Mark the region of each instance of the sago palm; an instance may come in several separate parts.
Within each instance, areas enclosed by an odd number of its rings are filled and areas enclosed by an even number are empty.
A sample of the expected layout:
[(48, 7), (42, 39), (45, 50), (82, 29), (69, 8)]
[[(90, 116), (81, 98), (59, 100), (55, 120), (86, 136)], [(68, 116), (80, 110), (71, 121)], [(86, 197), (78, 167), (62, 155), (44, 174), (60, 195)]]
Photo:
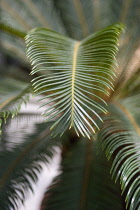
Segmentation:
[[(1, 25), (2, 53), (18, 63), (18, 65), (2, 66), (0, 81), (0, 121), (1, 125), (0, 170), (0, 210), (20, 209), (20, 205), (26, 200), (29, 192), (33, 190), (33, 184), (37, 182), (42, 169), (42, 163), (51, 163), (51, 159), (54, 155), (56, 146), (61, 149), (61, 173), (53, 181), (51, 186), (47, 189), (40, 207), (43, 210), (116, 210), (140, 210), (140, 70), (139, 59), (140, 55), (139, 36), (140, 32), (139, 21), (139, 9), (137, 0), (116, 1), (112, 0), (46, 0), (42, 1), (32, 0), (1, 0)], [(43, 117), (39, 116), (36, 109), (22, 113), (20, 109), (24, 103), (33, 104), (32, 95), (36, 96), (39, 106), (43, 111)], [(12, 130), (15, 126), (16, 121), (16, 130)]]

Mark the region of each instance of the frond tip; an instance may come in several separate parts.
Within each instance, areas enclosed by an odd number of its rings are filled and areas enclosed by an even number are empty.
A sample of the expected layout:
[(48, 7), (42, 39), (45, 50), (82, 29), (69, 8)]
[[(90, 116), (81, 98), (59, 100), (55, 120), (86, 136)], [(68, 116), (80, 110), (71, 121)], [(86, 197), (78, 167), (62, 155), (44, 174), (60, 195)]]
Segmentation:
[(103, 96), (105, 95), (109, 96), (109, 89), (113, 89), (113, 85), (111, 81), (114, 75), (114, 71), (112, 69), (116, 63), (115, 56), (118, 50), (118, 42), (119, 36), (124, 27), (120, 24), (116, 24), (98, 32), (86, 38), (79, 42), (70, 38), (68, 38), (58, 33), (48, 29), (42, 28), (38, 28), (30, 31), (26, 37), (27, 55), (30, 59), (32, 67), (33, 65), (31, 75), (41, 71), (41, 76), (36, 77), (33, 81), (34, 91), (38, 94), (47, 94), (41, 100), (51, 98), (48, 102), (42, 103), (42, 106), (50, 105), (52, 106), (47, 107), (44, 116), (46, 116), (48, 121), (52, 119), (57, 119), (51, 128), (55, 128), (55, 136), (59, 133), (62, 135), (66, 129), (73, 127), (79, 137), (79, 133), (90, 138), (90, 135), (94, 132), (96, 128), (100, 129), (93, 117), (98, 118), (102, 121), (102, 120), (98, 113), (99, 109), (102, 113), (106, 113), (104, 106), (106, 103)]

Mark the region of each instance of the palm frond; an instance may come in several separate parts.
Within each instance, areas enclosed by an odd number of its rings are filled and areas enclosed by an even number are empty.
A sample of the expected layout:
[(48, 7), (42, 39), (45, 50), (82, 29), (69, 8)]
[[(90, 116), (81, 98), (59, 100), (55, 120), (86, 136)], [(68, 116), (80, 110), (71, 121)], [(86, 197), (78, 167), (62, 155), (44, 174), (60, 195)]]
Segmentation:
[[(58, 140), (54, 139), (49, 135), (50, 131), (49, 128), (50, 124), (43, 123), (41, 124), (36, 124), (36, 129), (33, 130), (31, 134), (24, 135), (24, 142), (17, 145), (11, 150), (7, 149), (3, 149), (3, 151), (1, 146), (0, 161), (1, 168), (0, 171), (0, 207), (4, 210), (10, 210), (10, 209), (14, 210), (18, 208), (20, 204), (24, 202), (28, 195), (29, 191), (33, 192), (33, 183), (36, 183), (39, 175), (42, 169), (42, 162), (48, 163), (53, 156), (55, 152), (54, 146), (60, 146), (60, 142)], [(9, 141), (13, 140), (14, 136), (18, 136), (18, 131), (19, 127), (18, 126), (14, 134), (11, 135)], [(2, 142), (5, 141), (6, 133), (3, 133), (2, 138)], [(18, 140), (20, 142), (20, 136)]]
[[(1, 125), (5, 122), (6, 122), (7, 118), (11, 117), (12, 119), (18, 113), (23, 103), (25, 104), (29, 99), (32, 92), (32, 90), (31, 85), (30, 85), (27, 83), (12, 79), (5, 78), (2, 78), (0, 82), (1, 83), (0, 96), (0, 115)], [(0, 127), (0, 132), (1, 130), (1, 126)]]
[(139, 159), (140, 155), (140, 129), (135, 120), (125, 107), (120, 104), (110, 105), (109, 108), (110, 114), (104, 118), (105, 122), (102, 129), (99, 133), (98, 138), (102, 147), (105, 151), (108, 160), (111, 158), (113, 162), (111, 170), (112, 175), (115, 179), (115, 181), (120, 180), (120, 183), (123, 196), (125, 196), (126, 208), (130, 210), (134, 210), (138, 209), (140, 202), (139, 197), (140, 199), (140, 190), (139, 186), (140, 182), (140, 163)]
[(105, 160), (104, 154), (100, 151), (97, 156), (96, 149), (96, 144), (94, 140), (89, 140), (85, 138), (77, 142), (64, 158), (61, 165), (62, 169), (62, 174), (56, 177), (48, 192), (46, 192), (42, 206), (42, 210), (49, 210), (62, 209), (73, 210), (82, 209), (86, 210), (93, 209), (97, 210), (101, 209), (110, 210), (114, 209), (119, 210), (117, 209), (123, 210), (123, 202), (121, 198), (119, 186), (118, 184), (114, 184), (109, 173), (110, 164)]
[(63, 134), (66, 129), (73, 126), (78, 136), (80, 132), (84, 136), (90, 137), (91, 133), (96, 132), (92, 125), (98, 128), (98, 126), (94, 120), (90, 116), (94, 115), (101, 119), (96, 110), (102, 110), (105, 114), (106, 110), (99, 102), (107, 103), (103, 99), (102, 94), (109, 95), (108, 89), (113, 89), (111, 80), (115, 73), (112, 69), (115, 63), (115, 56), (117, 51), (118, 39), (123, 27), (122, 25), (116, 24), (88, 37), (80, 42), (73, 40), (51, 30), (40, 28), (33, 30), (26, 36), (27, 54), (31, 61), (31, 65), (33, 66), (31, 74), (40, 72), (44, 75), (37, 77), (33, 81), (34, 89), (37, 94), (49, 94), (43, 98), (53, 98), (46, 103), (41, 105), (44, 106), (53, 102), (55, 103), (45, 111), (44, 116), (49, 116), (48, 120), (57, 117), (57, 120), (53, 126), (56, 134)]

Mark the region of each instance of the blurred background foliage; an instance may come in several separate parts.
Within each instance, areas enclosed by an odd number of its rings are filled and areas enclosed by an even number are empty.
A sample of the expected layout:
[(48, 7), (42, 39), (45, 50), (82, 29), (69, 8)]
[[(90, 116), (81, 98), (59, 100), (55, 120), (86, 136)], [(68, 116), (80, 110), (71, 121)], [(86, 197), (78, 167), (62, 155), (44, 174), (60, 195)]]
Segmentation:
[[(116, 70), (117, 77), (114, 82), (115, 88), (115, 92), (111, 93), (110, 102), (116, 103), (121, 101), (122, 106), (120, 111), (117, 106), (116, 111), (111, 104), (107, 110), (120, 117), (116, 120), (126, 123), (120, 129), (125, 130), (129, 123), (133, 125), (137, 131), (137, 135), (133, 130), (126, 142), (120, 143), (119, 148), (123, 148), (123, 145), (134, 147), (137, 150), (128, 151), (128, 156), (136, 152), (139, 156), (140, 114), (140, 22), (140, 2), (136, 0), (41, 0), (1, 0), (1, 9), (0, 7), (1, 21), (0, 26), (1, 30), (0, 34), (1, 38), (0, 71), (0, 115), (3, 131), (0, 146), (2, 167), (0, 173), (2, 178), (1, 185), (2, 193), (1, 200), (1, 210), (5, 210), (14, 209), (18, 205), (19, 199), (22, 203), (26, 195), (25, 187), (32, 189), (29, 177), (35, 182), (41, 169), (39, 161), (48, 161), (47, 157), (53, 156), (54, 152), (52, 148), (54, 145), (62, 148), (62, 159), (61, 167), (64, 173), (56, 178), (51, 186), (49, 194), (45, 194), (42, 206), (42, 209), (71, 209), (76, 210), (80, 207), (74, 205), (74, 203), (82, 205), (81, 209), (95, 209), (99, 210), (126, 209), (124, 200), (126, 195), (127, 205), (130, 210), (139, 209), (139, 201), (138, 197), (140, 194), (137, 187), (139, 183), (139, 171), (135, 167), (136, 173), (132, 178), (138, 180), (136, 184), (129, 180), (129, 187), (135, 190), (137, 198), (137, 204), (134, 199), (131, 205), (131, 203), (134, 193), (130, 194), (130, 201), (129, 198), (129, 191), (126, 186), (121, 185), (124, 192), (123, 197), (119, 197), (121, 189), (118, 182), (114, 189), (113, 181), (108, 181), (110, 176), (109, 172), (111, 167), (105, 158), (101, 148), (98, 157), (93, 146), (100, 147), (95, 141), (90, 142), (83, 140), (77, 142), (74, 136), (67, 132), (61, 143), (59, 139), (55, 139), (51, 143), (51, 137), (48, 137), (48, 129), (50, 125), (42, 124), (43, 118), (37, 110), (37, 106), (33, 106), (35, 102), (31, 95), (33, 92), (30, 83), (33, 76), (29, 76), (31, 67), (25, 53), (25, 48), (24, 37), (28, 31), (36, 27), (45, 27), (56, 31), (73, 38), (79, 40), (109, 25), (119, 22), (124, 23), (126, 30), (120, 39), (119, 52), (117, 56), (117, 61), (119, 66)], [(65, 206), (62, 205), (64, 200), (68, 199), (73, 193), (71, 186), (81, 186), (83, 182), (78, 178), (83, 176), (87, 178), (80, 179), (84, 180), (89, 177), (89, 183), (86, 196), (82, 197), (85, 202), (81, 204), (80, 192), (76, 192), (75, 199), (70, 206), (66, 201)], [(91, 169), (88, 175), (84, 173), (83, 168), (85, 170), (91, 157), (94, 159)], [(96, 206), (86, 206), (86, 202), (90, 203), (90, 193), (95, 194), (94, 198)], [(31, 110), (27, 107), (26, 111), (19, 111), (24, 102), (32, 106)], [(91, 148), (89, 160), (85, 154), (86, 148)], [(55, 180), (62, 180), (62, 186), (57, 184), (55, 193), (52, 188), (59, 182)], [(128, 110), (131, 114), (129, 120), (125, 119), (125, 114)], [(102, 140), (101, 136), (106, 132), (106, 127), (104, 127), (98, 138)], [(46, 207), (46, 198), (52, 194), (53, 195)], [(102, 195), (102, 189), (106, 189), (109, 185), (110, 192), (104, 191)], [(118, 149), (116, 149), (111, 161), (114, 159)], [(10, 120), (19, 112), (19, 114), (14, 120)], [(104, 121), (112, 120), (112, 116), (110, 116)], [(126, 159), (121, 157), (121, 165)], [(20, 190), (18, 187), (19, 183), (23, 183)], [(68, 182), (67, 188), (63, 185)], [(91, 177), (95, 178), (94, 184)], [(65, 190), (70, 190), (66, 195)], [(73, 139), (69, 143), (68, 138)], [(72, 146), (76, 141), (76, 147)], [(100, 164), (104, 173), (100, 170)], [(10, 192), (12, 197), (8, 198)], [(114, 192), (116, 196), (112, 198)], [(75, 174), (70, 172), (74, 170)], [(101, 177), (101, 183), (98, 177)], [(136, 155), (133, 160), (137, 159)], [(6, 125), (3, 121), (7, 121)], [(94, 175), (95, 168), (97, 169)], [(118, 165), (118, 172), (120, 168)], [(102, 184), (97, 187), (99, 183)], [(91, 146), (86, 145), (91, 144)]]

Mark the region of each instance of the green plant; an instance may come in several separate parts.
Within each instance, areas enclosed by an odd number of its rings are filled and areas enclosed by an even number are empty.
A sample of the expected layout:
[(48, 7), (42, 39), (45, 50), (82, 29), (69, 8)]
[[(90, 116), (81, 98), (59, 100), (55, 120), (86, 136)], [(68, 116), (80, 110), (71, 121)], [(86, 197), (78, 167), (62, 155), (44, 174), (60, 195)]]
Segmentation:
[[(139, 29), (138, 25), (139, 19), (137, 9), (137, 1), (126, 1), (122, 4), (112, 0), (105, 1), (77, 0), (59, 0), (49, 1), (23, 0), (18, 1), (2, 0), (2, 20), (1, 24), (2, 46), (2, 53), (17, 59), (24, 66), (13, 70), (11, 66), (9, 72), (5, 72), (5, 66), (1, 69), (0, 108), (0, 116), (2, 132), (1, 136), (0, 161), (1, 165), (0, 174), (0, 185), (1, 189), (0, 200), (0, 210), (18, 209), (20, 202), (24, 202), (29, 191), (33, 191), (33, 185), (37, 180), (42, 168), (41, 163), (51, 162), (50, 158), (55, 155), (55, 145), (61, 149), (62, 160), (61, 165), (62, 173), (56, 177), (45, 195), (41, 205), (41, 209), (91, 210), (116, 210), (120, 209), (138, 210), (140, 205), (140, 160), (140, 85), (139, 52)], [(19, 111), (23, 103), (29, 103), (33, 93), (39, 97), (38, 101), (41, 107), (45, 108), (43, 113), (45, 123), (36, 123), (35, 128), (30, 133), (22, 131), (24, 135), (23, 142), (12, 143), (12, 148), (7, 146), (17, 135), (7, 131), (8, 125), (12, 123), (11, 117), (19, 116), (22, 125), (24, 116), (30, 116), (29, 124), (36, 120), (36, 112), (21, 114)], [(119, 23), (113, 24), (118, 21), (126, 24), (126, 31), (124, 34), (124, 25)], [(30, 71), (29, 59), (33, 69)], [(26, 44), (26, 56), (25, 49), (24, 39)], [(117, 48), (120, 42), (119, 53)], [(18, 141), (23, 139), (20, 135)], [(22, 8), (21, 13), (17, 12)]]

